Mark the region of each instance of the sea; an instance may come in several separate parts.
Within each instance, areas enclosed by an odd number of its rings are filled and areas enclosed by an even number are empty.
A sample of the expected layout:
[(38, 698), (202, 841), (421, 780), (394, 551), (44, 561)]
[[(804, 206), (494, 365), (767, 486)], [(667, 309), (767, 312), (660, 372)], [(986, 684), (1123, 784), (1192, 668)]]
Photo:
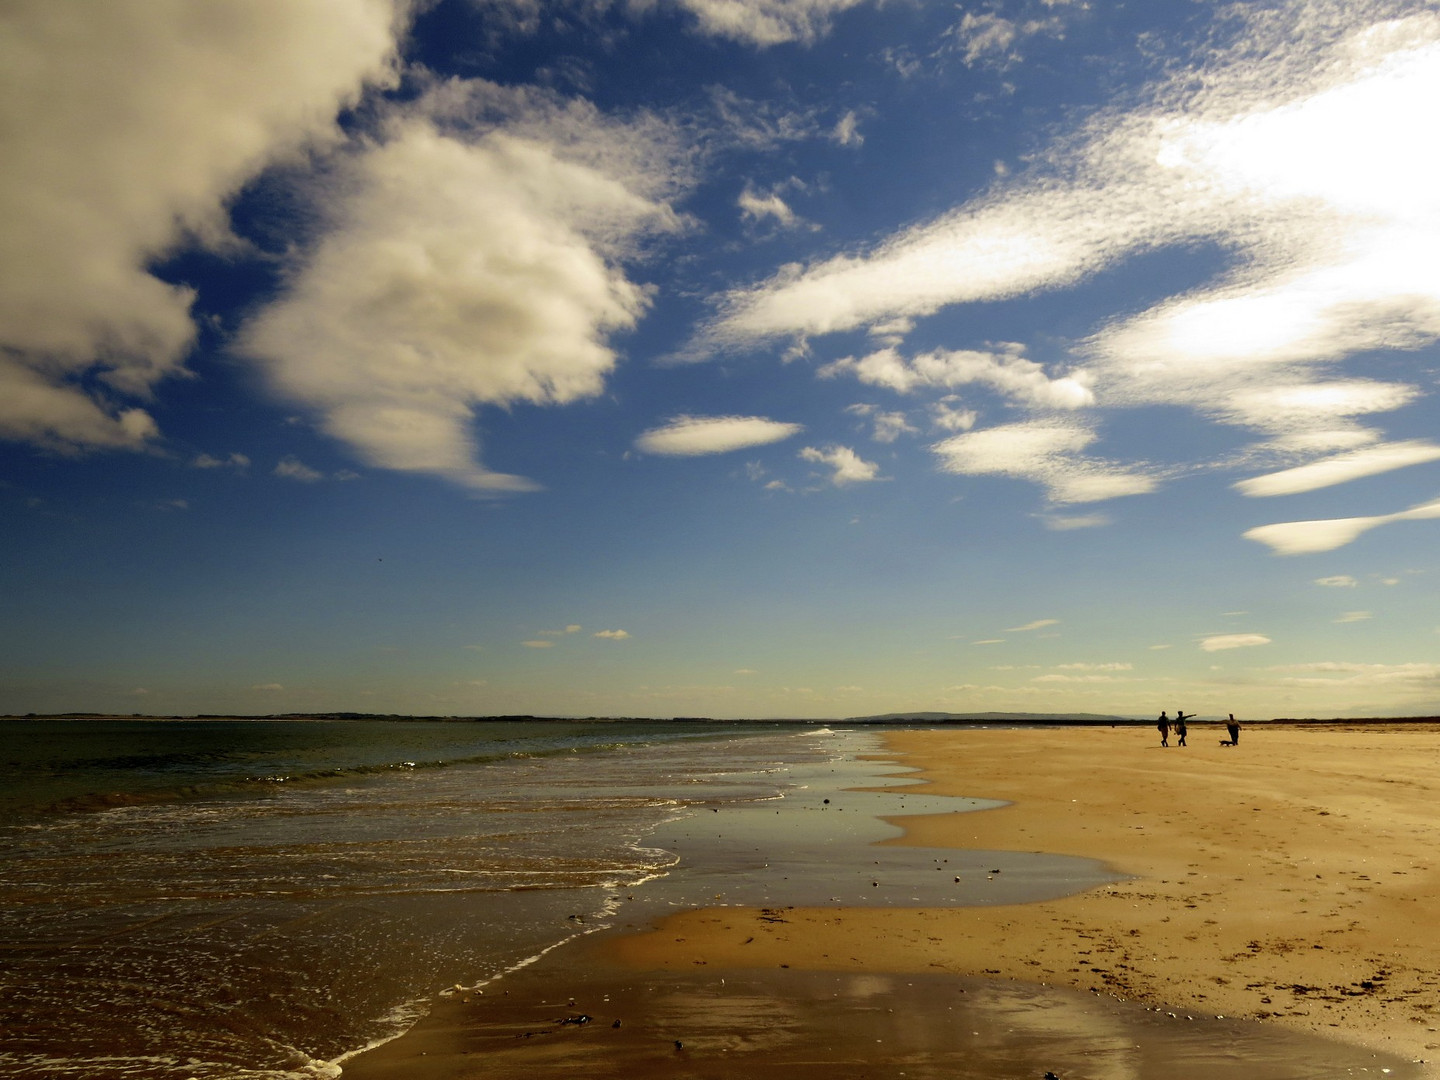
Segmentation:
[(1116, 879), (1095, 861), (1031, 853), (955, 851), (874, 844), (900, 834), (897, 816), (994, 807), (989, 801), (918, 794), (873, 729), (787, 724), (672, 722), (46, 719), (0, 721), (0, 1076), (107, 1080), (318, 1080), (340, 1076), (349, 1057), (407, 1031), (442, 994), (491, 986), (598, 929), (646, 924), (668, 909), (710, 905), (845, 904), (919, 906), (1012, 903), (1065, 895)]

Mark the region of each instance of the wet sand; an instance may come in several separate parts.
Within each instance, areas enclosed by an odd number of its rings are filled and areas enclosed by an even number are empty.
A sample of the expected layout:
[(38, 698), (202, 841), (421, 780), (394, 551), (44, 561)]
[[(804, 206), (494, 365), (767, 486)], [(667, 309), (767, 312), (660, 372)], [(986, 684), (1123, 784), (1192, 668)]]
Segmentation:
[[(1008, 800), (1002, 809), (898, 818), (905, 833), (887, 845), (1043, 852), (1100, 858), (1130, 878), (1062, 899), (978, 907), (717, 907), (678, 911), (646, 931), (601, 935), (492, 986), (488, 995), (456, 996), (411, 1035), (346, 1063), (346, 1077), (508, 1077), (575, 1069), (595, 1077), (816, 1075), (997, 1076), (1300, 1076), (1432, 1073), (1399, 1065), (1440, 1055), (1440, 856), (1432, 827), (1440, 788), (1440, 733), (1433, 730), (1317, 729), (1253, 725), (1237, 747), (1219, 746), (1222, 731), (1192, 725), (1189, 746), (1161, 749), (1149, 728), (888, 731), (886, 748), (929, 783), (915, 792)], [(1328, 1064), (1334, 1072), (1296, 1070), (1300, 1058)]]

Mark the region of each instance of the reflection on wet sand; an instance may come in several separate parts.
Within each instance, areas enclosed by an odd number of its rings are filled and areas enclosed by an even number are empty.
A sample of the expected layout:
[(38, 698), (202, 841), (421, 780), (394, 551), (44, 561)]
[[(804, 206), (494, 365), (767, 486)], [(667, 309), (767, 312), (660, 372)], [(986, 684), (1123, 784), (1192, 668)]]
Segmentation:
[(564, 958), (507, 980), (508, 989), (450, 1002), (422, 1025), (418, 1040), (402, 1040), (357, 1059), (344, 1070), (347, 1080), (447, 1080), (581, 1076), (595, 1080), (644, 1080), (648, 1077), (848, 1080), (898, 1076), (913, 1080), (994, 1080), (998, 1077), (1083, 1077), (1087, 1080), (1324, 1080), (1346, 1076), (1386, 1076), (1396, 1080), (1419, 1076), (1418, 1067), (1319, 1038), (1240, 1021), (1174, 1017), (1104, 997), (1020, 983), (999, 983), (940, 975), (901, 975), (741, 969), (688, 973), (625, 972), (597, 962), (590, 947), (586, 956)]

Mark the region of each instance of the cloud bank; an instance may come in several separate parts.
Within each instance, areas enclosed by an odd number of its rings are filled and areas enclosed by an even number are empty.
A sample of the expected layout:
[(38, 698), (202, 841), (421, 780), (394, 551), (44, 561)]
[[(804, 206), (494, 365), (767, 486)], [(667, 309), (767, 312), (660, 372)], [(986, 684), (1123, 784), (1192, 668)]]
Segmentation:
[[(1059, 138), (1025, 175), (1007, 179), (946, 215), (906, 228), (867, 249), (786, 267), (759, 285), (731, 290), (693, 342), (692, 355), (768, 348), (787, 340), (915, 324), (945, 308), (1062, 290), (1145, 252), (1202, 248), (1222, 251), (1229, 265), (1211, 280), (1132, 313), (1115, 312), (1072, 350), (1077, 366), (1060, 377), (1021, 363), (941, 350), (905, 362), (892, 329), (885, 350), (824, 368), (898, 391), (981, 381), (1026, 408), (1184, 406), (1217, 423), (1251, 429), (1263, 436), (1254, 453), (1290, 464), (1326, 455), (1350, 455), (1241, 483), (1246, 495), (1306, 490), (1430, 459), (1416, 442), (1361, 452), (1380, 437), (1364, 418), (1400, 408), (1421, 392), (1407, 383), (1334, 375), (1336, 365), (1367, 350), (1412, 349), (1440, 339), (1440, 273), (1431, 254), (1440, 244), (1440, 150), (1427, 134), (1440, 117), (1440, 15), (1393, 0), (1296, 0), (1262, 8), (1232, 8), (1231, 38), (1205, 42), (1139, 105), (1102, 110), (1071, 137)], [(1044, 468), (1006, 462), (1014, 441), (1002, 434), (993, 464), (973, 438), (941, 444), (936, 451), (952, 470), (1025, 476), (1070, 499), (1052, 480), (1058, 462), (1077, 449), (1052, 440)], [(1004, 54), (1015, 28), (977, 15), (962, 26), (970, 60)]]
[(230, 242), (225, 202), (267, 165), (339, 139), (333, 117), (368, 85), (389, 82), (398, 14), (390, 0), (215, 0), (200, 7), (173, 0), (74, 6), (41, 0), (14, 0), (0, 14), (0, 125), (6, 132), (6, 162), (0, 182), (0, 437), (61, 449), (139, 448), (160, 434), (143, 405), (159, 382), (179, 374), (196, 333), (190, 314), (192, 291), (165, 283), (148, 270), (152, 262), (195, 240), (220, 248)]

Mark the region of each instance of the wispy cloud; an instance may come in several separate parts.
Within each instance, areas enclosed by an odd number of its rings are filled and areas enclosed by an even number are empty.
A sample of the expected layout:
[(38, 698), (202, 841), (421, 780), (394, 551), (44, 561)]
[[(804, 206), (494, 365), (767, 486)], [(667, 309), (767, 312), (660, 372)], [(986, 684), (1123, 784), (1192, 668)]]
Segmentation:
[[(1229, 252), (1230, 268), (1207, 284), (1102, 323), (1077, 352), (1097, 406), (1108, 409), (1158, 404), (1187, 406), (1212, 420), (1261, 432), (1269, 452), (1300, 460), (1340, 452), (1351, 457), (1249, 481), (1249, 494), (1302, 490), (1421, 460), (1422, 449), (1358, 451), (1377, 437), (1361, 420), (1411, 402), (1420, 390), (1404, 383), (1330, 376), (1327, 366), (1364, 350), (1414, 347), (1440, 338), (1440, 285), (1430, 253), (1440, 245), (1440, 197), (1428, 180), (1438, 166), (1433, 141), (1423, 137), (1440, 94), (1440, 15), (1390, 0), (1294, 0), (1253, 10), (1237, 7), (1231, 44), (1213, 42), (1132, 108), (1103, 110), (1030, 167), (948, 214), (904, 230), (873, 247), (787, 268), (762, 284), (733, 291), (695, 343), (699, 351), (751, 346), (775, 338), (808, 338), (929, 315), (951, 305), (1000, 300), (1070, 286), (1142, 252), (1210, 243)], [(1004, 18), (973, 13), (963, 35), (971, 59), (1005, 55), (1017, 32)], [(834, 368), (913, 387), (917, 373), (895, 356), (872, 355)], [(990, 447), (960, 442), (969, 472), (994, 472), (1050, 484), (1051, 471), (986, 465)]]
[(315, 483), (325, 478), (323, 473), (305, 464), (294, 456), (287, 456), (277, 463), (273, 470), (273, 475), (305, 483)]
[(1394, 664), (1321, 661), (1309, 663), (1272, 667), (1267, 670), (1285, 676), (1279, 680), (1282, 685), (1312, 688), (1330, 688), (1348, 690), (1369, 690), (1379, 688), (1395, 688), (1426, 694), (1440, 691), (1440, 664), (1422, 662)]
[(233, 452), (223, 458), (217, 458), (205, 453), (198, 454), (191, 462), (192, 467), (205, 470), (228, 468), (240, 471), (249, 468), (251, 461), (249, 457), (241, 453)]
[(593, 635), (595, 638), (618, 641), (630, 639), (631, 635), (623, 629), (609, 629), (597, 631)]
[(1314, 583), (1323, 587), (1340, 588), (1356, 588), (1359, 582), (1352, 575), (1333, 575), (1316, 579)]
[(1344, 613), (1331, 621), (1338, 624), (1361, 622), (1369, 620), (1373, 618), (1373, 614), (1368, 611), (1353, 611)]
[(635, 447), (643, 452), (666, 456), (697, 456), (724, 453), (782, 441), (802, 431), (803, 425), (750, 416), (732, 416), (710, 417), (679, 416), (660, 427), (646, 431), (636, 439)]
[(1103, 527), (1112, 523), (1110, 516), (1103, 513), (1080, 514), (1074, 515), (1048, 513), (1040, 515), (1040, 519), (1045, 528), (1052, 531), (1071, 531), (1081, 529)]
[(783, 228), (792, 228), (804, 223), (783, 198), (778, 188), (763, 193), (747, 183), (737, 200), (737, 205), (741, 212), (741, 219), (759, 224), (768, 220)]
[(1208, 652), (1222, 651), (1259, 646), (1270, 644), (1272, 639), (1264, 635), (1252, 633), (1241, 633), (1211, 636), (1203, 639), (1198, 643), (1201, 649)]
[(1020, 47), (1026, 39), (1039, 35), (1058, 35), (1064, 31), (1064, 22), (1058, 17), (1019, 20), (1011, 19), (992, 11), (980, 12), (968, 10), (946, 36), (954, 41), (966, 66), (985, 66), (1003, 70), (1019, 62), (1022, 58)]
[(1270, 496), (1302, 493), (1418, 464), (1440, 460), (1440, 447), (1425, 440), (1413, 440), (1381, 445), (1334, 456), (1302, 466), (1237, 482), (1234, 487), (1247, 496)]
[(1329, 551), (1347, 545), (1369, 530), (1399, 521), (1440, 518), (1440, 499), (1391, 514), (1348, 518), (1284, 522), (1252, 528), (1244, 533), (1244, 537), (1265, 544), (1279, 555), (1296, 555)]
[(903, 394), (922, 388), (955, 388), (978, 383), (1019, 404), (1041, 408), (1076, 409), (1093, 404), (1094, 396), (1083, 373), (1051, 378), (1041, 365), (1024, 357), (1024, 345), (1007, 343), (991, 351), (959, 350), (935, 350), (906, 361), (895, 348), (885, 348), (860, 358), (845, 357), (819, 368), (817, 374), (827, 379), (846, 373), (867, 384), (884, 387)]
[(1096, 440), (1096, 434), (1083, 424), (1052, 420), (1035, 420), (966, 432), (933, 445), (932, 450), (940, 458), (942, 471), (964, 475), (1002, 475), (1027, 479), (1044, 486), (1051, 501), (1058, 504), (1097, 501), (1149, 492), (1157, 487), (1157, 479), (1144, 470), (1082, 455), (1082, 451)]
[(766, 47), (791, 42), (809, 43), (827, 33), (834, 17), (866, 0), (679, 0), (678, 6), (694, 16), (701, 31), (712, 36), (732, 39), (752, 46)]
[(1060, 620), (1051, 618), (1045, 618), (1032, 621), (1016, 627), (1007, 628), (1005, 632), (1010, 633), (1027, 632), (1052, 626), (1059, 624)]

